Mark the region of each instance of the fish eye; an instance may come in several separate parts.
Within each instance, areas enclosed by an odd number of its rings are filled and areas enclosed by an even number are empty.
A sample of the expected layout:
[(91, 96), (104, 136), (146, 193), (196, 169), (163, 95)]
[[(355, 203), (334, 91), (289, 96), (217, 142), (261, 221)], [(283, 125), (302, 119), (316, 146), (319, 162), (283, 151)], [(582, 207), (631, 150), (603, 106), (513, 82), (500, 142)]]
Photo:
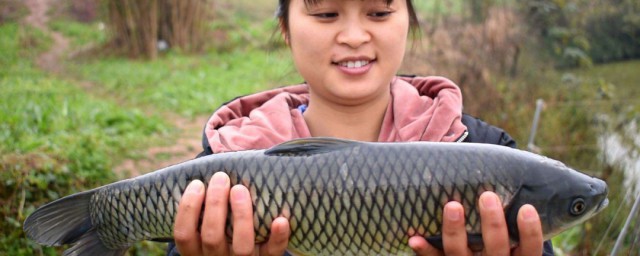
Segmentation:
[(586, 204), (583, 198), (577, 198), (573, 200), (573, 201), (570, 208), (570, 213), (575, 216), (577, 216), (583, 214), (586, 210)]

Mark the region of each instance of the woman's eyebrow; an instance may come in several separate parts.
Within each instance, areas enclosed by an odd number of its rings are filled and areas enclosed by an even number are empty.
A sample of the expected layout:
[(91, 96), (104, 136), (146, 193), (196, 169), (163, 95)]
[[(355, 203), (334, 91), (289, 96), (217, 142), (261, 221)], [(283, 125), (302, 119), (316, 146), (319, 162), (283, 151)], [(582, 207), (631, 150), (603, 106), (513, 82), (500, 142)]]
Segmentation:
[(307, 7), (311, 7), (319, 4), (324, 1), (322, 0), (304, 0), (304, 2)]
[[(323, 2), (325, 0), (304, 0), (304, 2), (307, 7), (311, 7), (319, 4)], [(359, 0), (362, 1), (376, 1), (385, 3), (386, 5), (390, 5), (395, 1), (393, 0)], [(340, 1), (349, 1), (347, 0), (337, 0)]]

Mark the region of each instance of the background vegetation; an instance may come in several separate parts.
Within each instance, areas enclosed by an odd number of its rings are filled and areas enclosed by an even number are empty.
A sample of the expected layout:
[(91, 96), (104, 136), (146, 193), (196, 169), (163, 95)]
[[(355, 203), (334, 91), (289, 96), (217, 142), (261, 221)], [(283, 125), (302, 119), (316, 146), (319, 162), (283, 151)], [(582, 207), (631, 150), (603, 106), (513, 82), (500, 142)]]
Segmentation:
[[(181, 134), (180, 123), (200, 121), (226, 100), (259, 90), (302, 81), (295, 72), (287, 50), (278, 40), (272, 15), (277, 1), (265, 0), (243, 1), (215, 1), (203, 25), (198, 25), (198, 47), (153, 48), (157, 41), (146, 48), (156, 59), (130, 59), (130, 46), (114, 43), (114, 21), (105, 2), (96, 1), (67, 0), (49, 11), (48, 32), (30, 26), (23, 21), (29, 10), (21, 0), (0, 0), (0, 176), (0, 231), (0, 255), (52, 255), (61, 250), (39, 246), (24, 238), (22, 222), (36, 207), (65, 195), (102, 185), (127, 176), (126, 172), (116, 172), (125, 160), (146, 158), (148, 149), (173, 144)], [(557, 253), (570, 255), (603, 254), (610, 252), (637, 194), (638, 172), (638, 125), (640, 90), (635, 83), (640, 80), (639, 48), (640, 14), (638, 1), (535, 0), (529, 1), (494, 0), (457, 0), (415, 1), (423, 27), (421, 40), (414, 42), (401, 73), (448, 76), (463, 88), (466, 111), (503, 128), (516, 138), (521, 148), (527, 148), (536, 99), (544, 99), (545, 106), (533, 149), (607, 180), (610, 186), (610, 207), (593, 219), (553, 239)], [(59, 45), (52, 39), (51, 31), (61, 34), (71, 42), (58, 64), (64, 71), (52, 72), (38, 64), (39, 56)], [(639, 230), (635, 219), (631, 231), (624, 237), (623, 252), (638, 252)], [(129, 252), (134, 255), (162, 254), (163, 245), (144, 242)], [(133, 1), (109, 1), (123, 5), (141, 3)], [(153, 170), (156, 166), (149, 166), (137, 173)], [(197, 141), (201, 135), (196, 132), (190, 137)]]

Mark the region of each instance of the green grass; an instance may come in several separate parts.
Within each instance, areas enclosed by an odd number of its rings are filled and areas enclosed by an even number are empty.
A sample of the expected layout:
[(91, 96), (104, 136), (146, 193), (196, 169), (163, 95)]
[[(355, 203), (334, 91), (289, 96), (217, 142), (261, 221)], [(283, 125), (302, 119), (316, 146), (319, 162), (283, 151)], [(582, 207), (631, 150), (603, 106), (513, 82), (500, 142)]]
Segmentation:
[(581, 78), (586, 79), (585, 83), (594, 88), (603, 87), (607, 87), (603, 89), (610, 93), (619, 100), (636, 100), (635, 104), (640, 104), (640, 86), (638, 86), (638, 81), (640, 81), (640, 60), (634, 60), (628, 61), (596, 65), (594, 67), (571, 71)]
[[(102, 185), (117, 178), (111, 169), (118, 160), (147, 146), (154, 136), (161, 136), (168, 133), (171, 128), (158, 116), (148, 116), (140, 110), (124, 108), (114, 102), (89, 95), (74, 84), (46, 74), (34, 67), (31, 59), (48, 45), (49, 40), (36, 30), (21, 28), (16, 24), (5, 24), (0, 27), (0, 48), (4, 57), (0, 61), (3, 68), (0, 74), (0, 164), (0, 225), (3, 235), (0, 239), (0, 251), (12, 255), (55, 254), (55, 249), (43, 248), (25, 239), (21, 227), (24, 218), (38, 206), (65, 195)], [(32, 52), (22, 51), (26, 43), (32, 47)]]
[(34, 72), (31, 59), (48, 48), (51, 44), (52, 40), (44, 35), (41, 31), (30, 27), (20, 26), (16, 23), (7, 23), (0, 26), (0, 68), (0, 78), (4, 78), (12, 75), (18, 73), (28, 77), (30, 72)]
[(88, 61), (74, 65), (73, 70), (80, 75), (81, 79), (98, 83), (106, 93), (115, 95), (127, 104), (149, 106), (161, 111), (176, 112), (184, 116), (190, 116), (208, 114), (225, 102), (235, 97), (248, 94), (263, 89), (303, 81), (293, 74), (293, 66), (286, 52), (276, 51), (270, 53), (252, 49), (247, 49), (224, 53), (210, 53), (194, 56), (171, 54), (155, 61), (135, 61), (119, 58), (111, 58)]
[(59, 19), (52, 21), (49, 25), (51, 29), (60, 33), (67, 38), (71, 38), (70, 46), (74, 49), (87, 45), (92, 44), (98, 45), (106, 42), (106, 35), (105, 31), (104, 24), (100, 22), (88, 23), (81, 23), (67, 20), (63, 19)]
[[(186, 117), (209, 114), (223, 103), (233, 98), (269, 88), (303, 82), (294, 69), (288, 49), (270, 43), (272, 34), (278, 24), (272, 19), (254, 21), (255, 17), (242, 16), (238, 17), (228, 15), (212, 22), (211, 27), (225, 32), (226, 38), (210, 38), (218, 41), (211, 44), (218, 47), (196, 54), (187, 55), (171, 51), (163, 53), (157, 60), (132, 60), (122, 57), (85, 58), (68, 64), (68, 72), (77, 79), (95, 84), (92, 89), (113, 98), (117, 98), (119, 102), (128, 106), (140, 106), (148, 110), (163, 112), (173, 112)], [(94, 40), (93, 43), (102, 43), (104, 35), (97, 35), (106, 31), (96, 31), (95, 25), (69, 25), (70, 22), (58, 21), (54, 27), (64, 28), (63, 34), (77, 43)]]

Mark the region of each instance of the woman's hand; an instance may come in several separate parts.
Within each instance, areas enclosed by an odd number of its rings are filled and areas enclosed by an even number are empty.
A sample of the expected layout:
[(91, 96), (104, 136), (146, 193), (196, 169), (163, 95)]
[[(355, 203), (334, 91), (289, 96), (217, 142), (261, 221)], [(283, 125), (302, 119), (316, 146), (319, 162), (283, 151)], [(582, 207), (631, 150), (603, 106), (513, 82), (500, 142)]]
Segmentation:
[[(484, 245), (482, 255), (531, 255), (538, 256), (542, 255), (543, 247), (543, 237), (541, 223), (537, 212), (533, 206), (529, 205), (524, 205), (519, 209), (517, 218), (519, 230), (520, 241), (518, 247), (511, 249), (509, 240), (508, 231), (503, 209), (500, 200), (496, 194), (491, 192), (485, 192), (480, 197), (480, 209), (482, 232), (482, 237)], [(464, 211), (462, 205), (457, 202), (450, 202), (445, 205), (442, 231), (444, 252), (437, 249), (430, 245), (424, 238), (417, 236), (410, 238), (409, 245), (417, 255), (471, 255), (473, 254), (467, 245), (467, 233), (465, 228)]]
[[(205, 186), (201, 181), (195, 180), (188, 185), (181, 199), (174, 224), (174, 238), (179, 252), (184, 256), (197, 255), (248, 255), (283, 255), (288, 243), (290, 232), (288, 219), (282, 217), (276, 218), (271, 224), (271, 234), (268, 242), (261, 245), (255, 245), (255, 239), (252, 203), (248, 189), (240, 184), (230, 188), (229, 177), (223, 173), (216, 173), (211, 178), (205, 195)], [(231, 205), (234, 230), (231, 246), (228, 244), (225, 233), (228, 208), (229, 203)], [(204, 204), (205, 209), (201, 225), (199, 229), (201, 208)]]

